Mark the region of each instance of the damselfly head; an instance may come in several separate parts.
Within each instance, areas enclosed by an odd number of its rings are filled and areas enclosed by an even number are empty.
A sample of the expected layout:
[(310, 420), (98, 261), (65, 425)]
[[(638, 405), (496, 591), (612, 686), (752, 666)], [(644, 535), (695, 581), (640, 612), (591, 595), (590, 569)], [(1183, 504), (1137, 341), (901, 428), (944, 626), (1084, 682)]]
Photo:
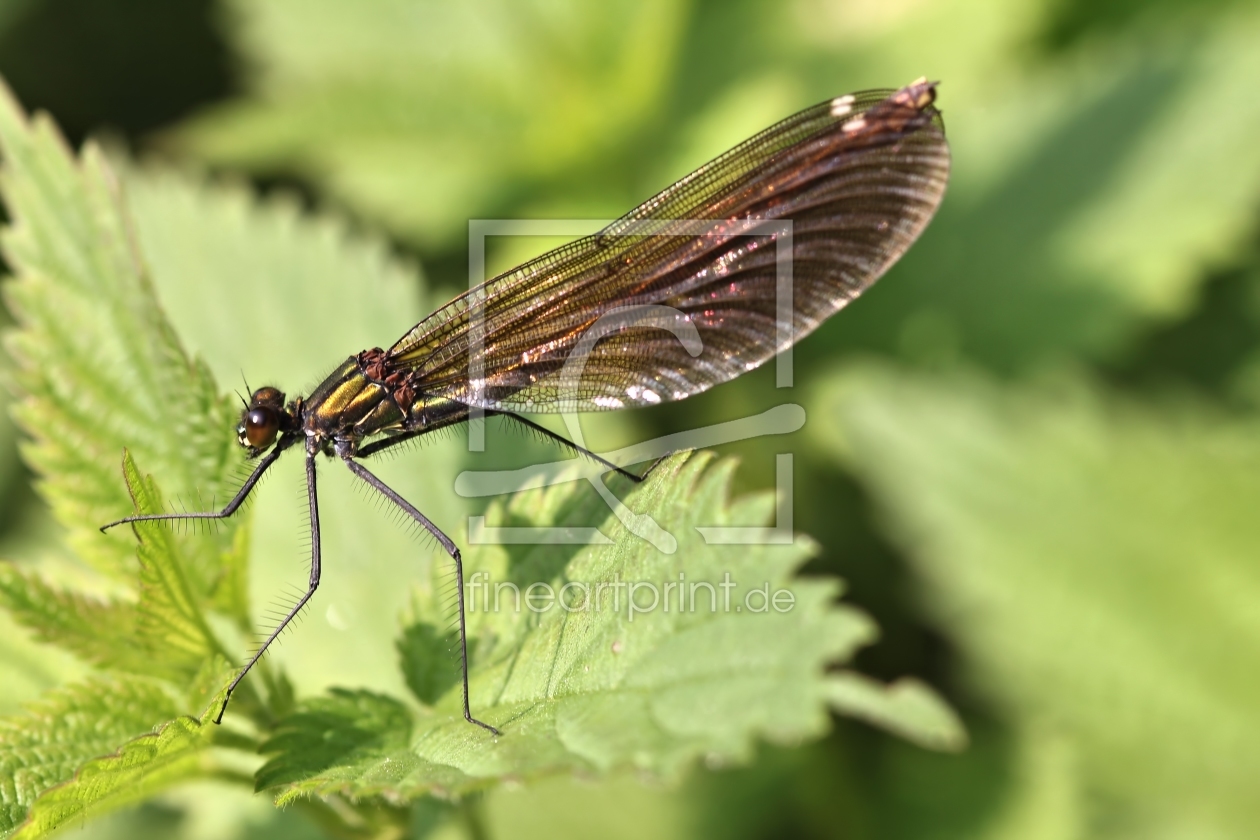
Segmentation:
[(242, 414), (237, 430), (238, 443), (249, 451), (251, 457), (256, 456), (274, 443), (279, 432), (284, 414), (284, 394), (274, 387), (264, 387), (255, 391)]

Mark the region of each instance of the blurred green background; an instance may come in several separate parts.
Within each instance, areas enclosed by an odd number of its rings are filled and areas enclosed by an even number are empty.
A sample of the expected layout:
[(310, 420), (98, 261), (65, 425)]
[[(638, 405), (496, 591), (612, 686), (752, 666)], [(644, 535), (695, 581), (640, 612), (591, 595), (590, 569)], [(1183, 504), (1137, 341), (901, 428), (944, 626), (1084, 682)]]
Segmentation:
[[(878, 677), (917, 675), (943, 692), (966, 719), (974, 743), (963, 755), (934, 755), (844, 719), (822, 743), (765, 749), (747, 768), (698, 768), (677, 791), (623, 779), (597, 784), (562, 779), (486, 797), (484, 831), (497, 837), (1162, 838), (1254, 838), (1260, 817), (1260, 535), (1260, 4), (1223, 0), (789, 0), (423, 3), (412, 0), (3, 0), (0, 4), (0, 70), (27, 108), (49, 110), (75, 144), (95, 134), (160, 173), (183, 169), (254, 190), (386, 236), (395, 254), (422, 267), (426, 283), (414, 312), (390, 311), (403, 328), (466, 284), (469, 218), (612, 218), (754, 131), (810, 103), (850, 91), (936, 77), (955, 162), (946, 202), (918, 245), (861, 300), (797, 347), (793, 390), (775, 390), (772, 366), (681, 404), (590, 419), (587, 441), (600, 450), (797, 401), (809, 418), (799, 434), (736, 444), (743, 490), (773, 486), (775, 452), (795, 453), (795, 526), (823, 545), (809, 572), (841, 575), (884, 632), (857, 664)], [(300, 298), (214, 302), (213, 276), (191, 291), (161, 289), (189, 347), (205, 354), (224, 388), (272, 377), (295, 392), (359, 346), (329, 346), (320, 358), (292, 357), (281, 337), (247, 336), (237, 357), (213, 350), (237, 307), (275, 313), (287, 330), (317, 329)], [(318, 837), (298, 815), (207, 783), (83, 830), (89, 836)], [(4, 556), (51, 550), (56, 541), (6, 427), (0, 469), (0, 538)], [(75, 667), (16, 642), (3, 649), (4, 712)], [(459, 441), (413, 457), (427, 484), (448, 487), (468, 456)], [(554, 451), (491, 431), (481, 466), (555, 457)], [(505, 269), (552, 243), (515, 238), (491, 242), (490, 269)], [(321, 658), (311, 684), (372, 680)], [(137, 180), (133, 202), (163, 208), (163, 175)], [(455, 838), (466, 828), (420, 809), (416, 828)], [(272, 482), (293, 509), (298, 479), (292, 471)], [(454, 519), (470, 503), (452, 498), (434, 519)], [(344, 277), (347, 301), (368, 295)]]

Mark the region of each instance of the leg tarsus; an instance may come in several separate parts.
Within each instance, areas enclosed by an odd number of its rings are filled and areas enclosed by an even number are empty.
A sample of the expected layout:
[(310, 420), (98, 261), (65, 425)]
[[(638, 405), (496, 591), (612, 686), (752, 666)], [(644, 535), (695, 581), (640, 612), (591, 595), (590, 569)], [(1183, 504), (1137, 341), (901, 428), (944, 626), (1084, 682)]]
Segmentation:
[(647, 467), (637, 480), (641, 482), (646, 480), (657, 467), (664, 461), (681, 450), (671, 450), (657, 458)]

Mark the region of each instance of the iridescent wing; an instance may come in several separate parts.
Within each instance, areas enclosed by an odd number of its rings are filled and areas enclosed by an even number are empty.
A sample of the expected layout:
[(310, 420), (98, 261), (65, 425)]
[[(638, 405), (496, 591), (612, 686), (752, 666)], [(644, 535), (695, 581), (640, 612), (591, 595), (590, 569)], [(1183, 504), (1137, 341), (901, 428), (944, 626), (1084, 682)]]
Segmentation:
[(481, 408), (533, 412), (610, 409), (682, 399), (751, 370), (808, 333), (866, 289), (904, 253), (931, 219), (945, 191), (950, 157), (932, 83), (921, 80), (897, 91), (874, 91), (839, 97), (791, 116), (708, 163), (598, 233), (552, 251), (461, 295), (421, 322), (387, 351), (386, 365), (407, 373), (419, 392)]

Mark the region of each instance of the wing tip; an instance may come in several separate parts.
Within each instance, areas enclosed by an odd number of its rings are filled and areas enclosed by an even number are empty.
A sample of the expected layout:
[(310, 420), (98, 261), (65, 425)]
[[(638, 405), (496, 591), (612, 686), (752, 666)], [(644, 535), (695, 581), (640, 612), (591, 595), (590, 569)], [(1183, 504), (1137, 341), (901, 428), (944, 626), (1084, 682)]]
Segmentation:
[(935, 103), (936, 89), (940, 81), (931, 81), (925, 76), (921, 76), (896, 92), (889, 98), (896, 103), (920, 111)]

